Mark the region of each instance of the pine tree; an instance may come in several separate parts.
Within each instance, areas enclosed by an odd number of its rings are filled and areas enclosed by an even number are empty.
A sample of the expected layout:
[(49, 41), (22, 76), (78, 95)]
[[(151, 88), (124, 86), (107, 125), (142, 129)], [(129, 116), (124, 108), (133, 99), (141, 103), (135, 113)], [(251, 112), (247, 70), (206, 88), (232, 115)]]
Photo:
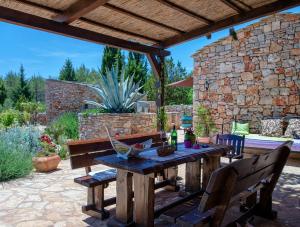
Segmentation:
[(62, 80), (70, 81), (74, 81), (76, 80), (75, 71), (73, 67), (73, 65), (70, 59), (68, 57), (65, 62), (61, 70), (60, 69), (59, 79)]
[(135, 83), (140, 81), (140, 85), (144, 85), (146, 81), (147, 77), (148, 70), (147, 67), (147, 61), (145, 57), (145, 55), (138, 53), (133, 52), (129, 52), (127, 60), (126, 71), (126, 76), (132, 76), (135, 78), (133, 79)]
[(7, 96), (7, 94), (4, 82), (2, 78), (0, 78), (0, 105), (3, 105), (5, 100)]
[(15, 104), (18, 102), (23, 101), (30, 101), (31, 99), (31, 95), (27, 81), (25, 79), (25, 71), (23, 65), (20, 66), (20, 71), (18, 75), (19, 80), (19, 84), (16, 85), (14, 90), (13, 91), (13, 95), (12, 99)]
[(119, 76), (122, 69), (124, 65), (125, 67), (125, 62), (124, 58), (125, 58), (120, 49), (118, 49), (111, 47), (106, 46), (104, 49), (103, 54), (101, 67), (100, 72), (102, 75), (106, 75), (106, 70), (112, 70), (112, 68), (118, 66), (118, 70), (119, 74)]

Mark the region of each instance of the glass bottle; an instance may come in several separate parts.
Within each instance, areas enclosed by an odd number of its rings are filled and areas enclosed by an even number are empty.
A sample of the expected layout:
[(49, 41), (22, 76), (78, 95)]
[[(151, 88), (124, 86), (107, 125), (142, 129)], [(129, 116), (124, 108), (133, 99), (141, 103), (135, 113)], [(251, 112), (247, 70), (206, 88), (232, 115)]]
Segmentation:
[(177, 151), (177, 132), (175, 127), (175, 123), (173, 126), (173, 129), (171, 133), (171, 144), (173, 147), (174, 145)]

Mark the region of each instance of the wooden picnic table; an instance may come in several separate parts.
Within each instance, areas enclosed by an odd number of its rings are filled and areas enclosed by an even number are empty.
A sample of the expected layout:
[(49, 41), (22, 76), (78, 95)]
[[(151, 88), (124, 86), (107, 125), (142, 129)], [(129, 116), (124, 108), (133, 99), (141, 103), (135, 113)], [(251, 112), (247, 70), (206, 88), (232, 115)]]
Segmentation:
[[(117, 169), (117, 177), (116, 186), (117, 190), (116, 203), (116, 217), (112, 221), (115, 226), (117, 222), (121, 226), (131, 223), (133, 220), (137, 227), (138, 226), (153, 226), (155, 213), (154, 208), (155, 174), (168, 169), (176, 168), (178, 165), (186, 163), (186, 190), (191, 193), (199, 191), (207, 185), (211, 173), (220, 166), (220, 157), (224, 155), (230, 150), (231, 146), (219, 145), (210, 145), (206, 148), (197, 149), (185, 149), (183, 144), (179, 144), (176, 152), (170, 156), (160, 157), (156, 154), (155, 148), (153, 148), (141, 153), (138, 157), (127, 160), (118, 158), (116, 154), (95, 158), (96, 163), (112, 167)], [(134, 183), (134, 209), (132, 199), (133, 191), (132, 180)], [(201, 165), (203, 170), (202, 183), (201, 180)], [(168, 176), (168, 178), (174, 178), (174, 173)], [(203, 166), (201, 163), (201, 159), (203, 159)]]

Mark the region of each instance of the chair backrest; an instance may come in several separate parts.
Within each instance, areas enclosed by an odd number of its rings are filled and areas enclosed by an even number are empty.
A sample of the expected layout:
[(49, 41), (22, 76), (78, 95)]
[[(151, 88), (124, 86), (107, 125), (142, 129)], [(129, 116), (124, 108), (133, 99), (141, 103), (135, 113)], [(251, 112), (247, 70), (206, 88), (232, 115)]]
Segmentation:
[(224, 134), (220, 135), (218, 134), (216, 138), (216, 143), (219, 144), (225, 145), (229, 145), (233, 147), (232, 154), (234, 156), (238, 156), (242, 157), (244, 149), (245, 140), (245, 136), (240, 136), (232, 134)]
[[(115, 152), (112, 147), (109, 138), (105, 139), (95, 139), (83, 140), (71, 141), (67, 143), (70, 155), (70, 161), (72, 170), (73, 169), (85, 167), (89, 167), (95, 165), (94, 160), (96, 157), (114, 154)], [(150, 133), (148, 134), (137, 134), (129, 135), (121, 137), (122, 136), (118, 137), (118, 140), (130, 145), (147, 140), (152, 138), (153, 142), (152, 147), (161, 146), (162, 144), (160, 133)]]
[(264, 186), (266, 191), (271, 195), (273, 191), (284, 166), (288, 158), (290, 151), (290, 141), (283, 144), (279, 147), (268, 154), (266, 154), (247, 159), (243, 159), (232, 163), (222, 168), (215, 170), (211, 176), (208, 185), (202, 198), (199, 207), (200, 212), (204, 212), (211, 209), (215, 209), (214, 215), (212, 221), (214, 226), (218, 226), (222, 223), (226, 210), (227, 209), (231, 199), (242, 192), (247, 191), (247, 189), (257, 187), (263, 181), (265, 182)]

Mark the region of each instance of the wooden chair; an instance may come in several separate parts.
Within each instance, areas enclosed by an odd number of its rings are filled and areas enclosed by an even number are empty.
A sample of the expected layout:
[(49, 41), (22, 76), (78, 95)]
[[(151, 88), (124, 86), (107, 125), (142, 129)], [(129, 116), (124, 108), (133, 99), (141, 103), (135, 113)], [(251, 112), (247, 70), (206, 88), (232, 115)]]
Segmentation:
[[(173, 208), (164, 213), (161, 218), (169, 221), (172, 220), (179, 226), (185, 227), (214, 226), (236, 226), (236, 223), (243, 224), (251, 217), (255, 215), (271, 219), (276, 218), (276, 212), (272, 210), (272, 194), (285, 164), (288, 158), (290, 151), (290, 142), (286, 142), (278, 148), (270, 153), (248, 159), (239, 160), (214, 171), (211, 176), (207, 187), (199, 203), (196, 198)], [(227, 220), (223, 218), (230, 213), (229, 211), (236, 202), (240, 202), (240, 213), (232, 219)]]
[[(102, 219), (108, 218), (109, 214), (104, 208), (108, 206), (116, 203), (116, 197), (104, 200), (104, 188), (108, 187), (109, 183), (116, 180), (116, 169), (111, 169), (97, 172), (97, 180), (90, 175), (92, 170), (91, 166), (95, 165), (94, 160), (96, 157), (114, 154), (115, 152), (112, 148), (111, 144), (109, 139), (92, 139), (90, 140), (86, 140), (72, 141), (68, 143), (68, 147), (70, 155), (70, 161), (72, 169), (85, 168), (86, 175), (74, 179), (75, 182), (84, 186), (88, 188), (87, 197), (87, 205), (82, 206), (82, 210), (85, 214)], [(154, 133), (150, 134), (141, 135), (137, 134), (119, 138), (117, 139), (128, 144), (132, 144), (144, 141), (151, 138), (153, 139), (153, 146), (161, 146), (162, 142), (159, 133)]]
[(226, 134), (220, 135), (218, 134), (216, 138), (216, 142), (217, 144), (228, 145), (232, 146), (232, 150), (227, 154), (227, 158), (229, 158), (229, 163), (233, 162), (232, 161), (232, 159), (241, 159), (243, 158), (243, 154), (245, 141), (245, 136), (240, 136), (232, 134)]

